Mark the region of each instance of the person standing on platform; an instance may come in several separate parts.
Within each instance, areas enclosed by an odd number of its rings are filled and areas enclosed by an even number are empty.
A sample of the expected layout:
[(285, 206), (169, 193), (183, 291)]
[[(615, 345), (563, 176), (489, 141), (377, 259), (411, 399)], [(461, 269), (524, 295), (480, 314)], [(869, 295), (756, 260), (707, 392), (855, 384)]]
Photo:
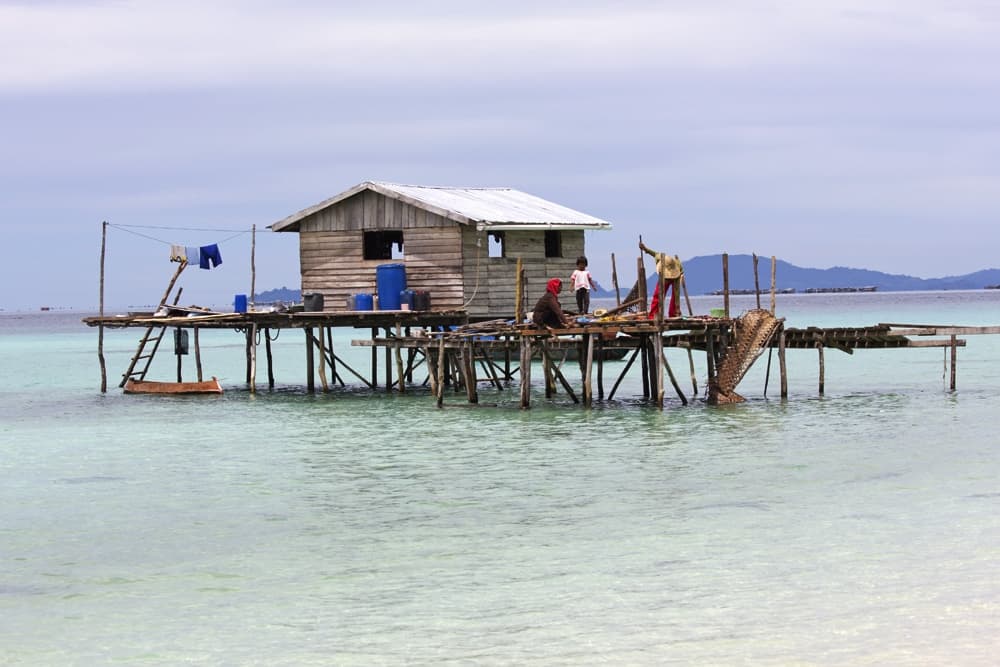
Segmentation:
[(540, 327), (563, 328), (569, 325), (570, 320), (563, 311), (558, 298), (562, 285), (561, 279), (553, 278), (548, 281), (545, 294), (537, 301), (532, 314), (532, 320), (535, 325)]
[(576, 268), (571, 275), (570, 279), (572, 282), (578, 308), (578, 314), (583, 315), (589, 312), (590, 298), (590, 291), (598, 285), (587, 268), (588, 262), (586, 256), (580, 255), (576, 262)]

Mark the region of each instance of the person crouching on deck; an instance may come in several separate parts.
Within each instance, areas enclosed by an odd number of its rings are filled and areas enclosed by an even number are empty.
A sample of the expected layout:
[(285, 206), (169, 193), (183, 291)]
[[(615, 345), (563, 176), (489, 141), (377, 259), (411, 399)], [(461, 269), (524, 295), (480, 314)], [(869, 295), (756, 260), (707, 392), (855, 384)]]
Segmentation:
[(537, 326), (545, 326), (553, 328), (564, 328), (571, 322), (564, 313), (558, 298), (563, 282), (558, 278), (553, 278), (548, 281), (545, 294), (537, 301), (532, 314), (532, 321)]

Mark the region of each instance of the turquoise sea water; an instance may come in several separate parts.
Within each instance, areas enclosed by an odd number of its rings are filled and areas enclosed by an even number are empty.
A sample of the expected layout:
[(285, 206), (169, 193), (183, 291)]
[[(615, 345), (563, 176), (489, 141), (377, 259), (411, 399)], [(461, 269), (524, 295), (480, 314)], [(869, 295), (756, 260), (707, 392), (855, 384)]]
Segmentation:
[[(0, 663), (20, 665), (171, 664), (483, 664), (575, 665), (614, 664), (995, 665), (1000, 633), (1000, 441), (996, 433), (1000, 383), (1000, 336), (972, 336), (959, 353), (957, 393), (948, 393), (943, 350), (826, 352), (826, 395), (818, 397), (816, 352), (789, 351), (790, 399), (778, 400), (775, 371), (764, 398), (764, 356), (739, 388), (749, 402), (731, 407), (683, 406), (669, 394), (665, 411), (642, 403), (637, 375), (627, 380), (615, 403), (583, 410), (562, 394), (549, 403), (536, 385), (531, 410), (517, 409), (517, 391), (480, 390), (483, 407), (470, 408), (455, 394), (440, 411), (425, 389), (402, 396), (351, 388), (307, 395), (301, 332), (284, 332), (274, 344), (278, 390), (251, 395), (243, 384), (243, 338), (229, 331), (202, 334), (205, 373), (219, 376), (227, 390), (222, 397), (144, 397), (100, 392), (95, 331), (80, 324), (81, 313), (0, 314)], [(981, 292), (781, 296), (777, 308), (792, 326), (864, 325), (879, 322), (1000, 325), (1000, 291)], [(135, 330), (105, 332), (110, 384), (123, 371), (139, 337)], [(348, 344), (366, 332), (343, 331), (336, 337), (339, 354), (366, 371), (370, 352)], [(174, 379), (174, 359), (164, 354), (154, 379)], [(687, 376), (687, 357), (674, 349), (670, 358), (682, 382)], [(721, 304), (721, 299), (695, 298), (699, 313)]]

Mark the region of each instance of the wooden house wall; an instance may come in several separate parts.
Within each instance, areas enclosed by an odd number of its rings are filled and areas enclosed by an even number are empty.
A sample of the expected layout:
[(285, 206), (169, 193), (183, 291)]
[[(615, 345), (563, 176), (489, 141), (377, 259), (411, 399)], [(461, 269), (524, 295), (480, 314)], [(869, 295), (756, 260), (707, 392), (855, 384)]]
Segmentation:
[[(564, 281), (564, 290), (560, 299), (565, 308), (573, 308), (570, 289), (566, 284), (575, 267), (575, 259), (584, 252), (584, 232), (580, 230), (562, 230), (562, 258), (545, 258), (544, 230), (504, 231), (505, 257), (489, 258), (487, 232), (478, 232), (472, 228), (464, 228), (462, 236), (462, 249), (466, 268), (464, 281), (469, 314), (476, 317), (513, 317), (516, 304), (516, 269), (518, 256), (522, 260), (526, 281), (524, 300), (526, 312), (530, 313), (536, 301), (544, 292), (546, 283), (550, 278), (559, 277)], [(477, 236), (481, 245), (476, 245)]]
[[(430, 291), (433, 309), (459, 309), (463, 304), (461, 225), (441, 216), (370, 191), (365, 191), (304, 219), (300, 225), (300, 265), (303, 293), (318, 292), (324, 294), (324, 310), (346, 310), (348, 297), (355, 293), (376, 293), (376, 267), (381, 264), (400, 263), (405, 265), (408, 289)], [(403, 229), (403, 259), (387, 260), (365, 260), (363, 253), (363, 231), (380, 229)]]

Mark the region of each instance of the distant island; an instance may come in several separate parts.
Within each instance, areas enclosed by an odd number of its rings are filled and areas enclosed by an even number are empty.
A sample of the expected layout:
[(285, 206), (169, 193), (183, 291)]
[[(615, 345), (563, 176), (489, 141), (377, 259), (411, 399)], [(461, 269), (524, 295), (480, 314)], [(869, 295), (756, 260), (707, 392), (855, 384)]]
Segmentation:
[[(847, 292), (1000, 289), (1000, 269), (986, 269), (964, 275), (925, 279), (901, 274), (890, 274), (872, 270), (841, 267), (825, 269), (803, 268), (778, 259), (776, 270), (777, 290), (781, 293)], [(718, 254), (682, 260), (688, 291), (691, 295), (711, 294), (722, 289), (722, 255)], [(753, 294), (754, 289), (753, 264), (752, 255), (729, 255), (729, 285), (731, 293)], [(261, 292), (255, 295), (255, 303), (296, 303), (302, 300), (300, 290), (283, 287)], [(760, 257), (758, 265), (760, 288), (763, 293), (770, 290), (770, 257)], [(615, 298), (609, 279), (596, 278), (604, 289), (594, 291), (594, 298)], [(623, 296), (630, 290), (635, 281), (634, 276), (626, 278), (624, 272), (619, 273), (619, 286)], [(651, 273), (647, 279), (649, 286), (655, 285), (655, 276)]]

